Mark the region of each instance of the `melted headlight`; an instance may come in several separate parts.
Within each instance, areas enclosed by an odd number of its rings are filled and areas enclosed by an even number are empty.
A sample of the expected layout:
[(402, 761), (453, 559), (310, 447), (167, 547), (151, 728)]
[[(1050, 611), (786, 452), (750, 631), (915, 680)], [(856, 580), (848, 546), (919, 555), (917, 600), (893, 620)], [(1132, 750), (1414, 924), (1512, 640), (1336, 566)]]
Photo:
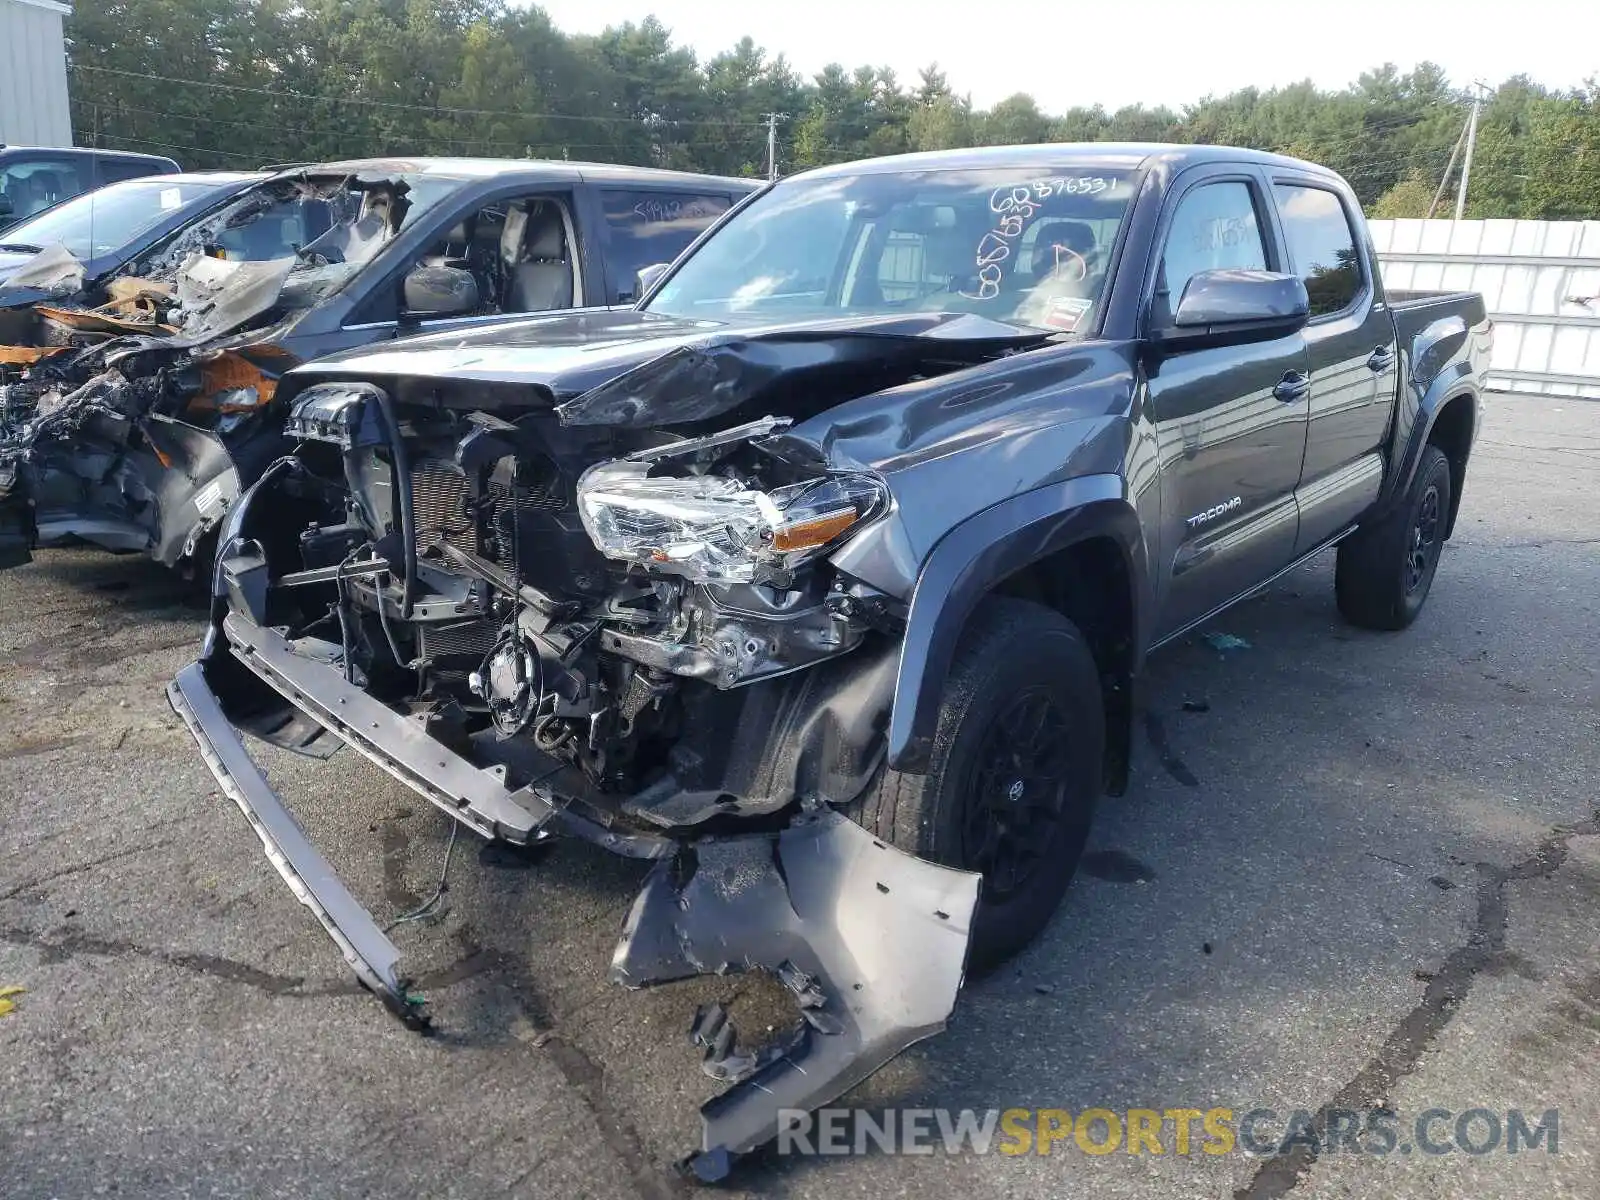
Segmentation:
[(651, 463), (625, 460), (600, 464), (583, 473), (576, 491), (581, 518), (594, 544), (606, 557), (635, 563), (702, 582), (745, 583), (762, 581), (787, 572), (830, 546), (887, 506), (887, 491), (877, 478), (860, 474), (836, 474), (763, 492), (728, 476), (649, 477)]

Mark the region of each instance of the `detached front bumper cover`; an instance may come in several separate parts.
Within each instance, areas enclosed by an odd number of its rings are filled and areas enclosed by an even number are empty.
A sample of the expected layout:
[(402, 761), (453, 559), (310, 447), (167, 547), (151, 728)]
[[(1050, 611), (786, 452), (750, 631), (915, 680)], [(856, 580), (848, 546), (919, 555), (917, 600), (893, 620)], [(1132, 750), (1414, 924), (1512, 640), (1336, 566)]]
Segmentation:
[[(766, 1047), (743, 1047), (720, 1005), (700, 1011), (691, 1031), (709, 1075), (731, 1086), (702, 1106), (702, 1145), (682, 1165), (703, 1181), (725, 1177), (734, 1159), (778, 1135), (784, 1110), (808, 1110), (838, 1097), (907, 1047), (943, 1029), (961, 985), (979, 876), (931, 864), (887, 846), (835, 811), (804, 812), (782, 831), (684, 841), (595, 836), (596, 830), (570, 829), (617, 852), (658, 859), (626, 921), (612, 962), (612, 980), (631, 988), (700, 975), (767, 970), (787, 986), (797, 1001), (798, 1024)], [(282, 637), (233, 612), (210, 653), (231, 655), (322, 725), (460, 821), (488, 835), (524, 841), (565, 825), (563, 805), (533, 803), (526, 794), (462, 788), (462, 771), (482, 776), (478, 769), (344, 681), (337, 667), (296, 655)], [(329, 933), (358, 977), (412, 1028), (425, 1028), (430, 1020), (400, 974), (399, 951), (334, 873), (254, 763), (207, 679), (204, 660), (182, 669), (167, 692), (222, 789), (250, 822), (274, 867)], [(505, 819), (518, 810), (532, 822)]]
[(169, 703), (188, 728), (224, 794), (236, 804), (258, 836), (270, 861), (303, 905), (309, 908), (339, 947), (357, 977), (410, 1027), (424, 1027), (428, 1021), (418, 1001), (410, 996), (398, 972), (399, 951), (340, 880), (275, 793), (242, 744), (205, 681), (200, 663), (186, 666), (167, 687)]

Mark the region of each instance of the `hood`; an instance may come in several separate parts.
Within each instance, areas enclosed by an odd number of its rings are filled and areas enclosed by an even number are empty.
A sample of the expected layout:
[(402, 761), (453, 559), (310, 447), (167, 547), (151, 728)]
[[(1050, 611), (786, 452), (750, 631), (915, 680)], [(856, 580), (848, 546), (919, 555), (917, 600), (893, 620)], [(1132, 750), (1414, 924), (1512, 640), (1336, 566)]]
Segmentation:
[(29, 291), (51, 297), (61, 297), (81, 291), (85, 277), (85, 265), (63, 245), (59, 243), (45, 247), (32, 255), (23, 256), (17, 262), (0, 260), (0, 275), (3, 275), (4, 288), (0, 288), (0, 297), (13, 290)]
[(28, 262), (37, 255), (28, 252), (13, 250), (0, 251), (0, 283), (4, 282), (11, 272)]
[(191, 340), (208, 340), (236, 330), (268, 313), (277, 303), (296, 260), (292, 258), (247, 262), (232, 262), (210, 258), (197, 254), (188, 261), (175, 278), (177, 323)]
[(919, 313), (779, 321), (697, 320), (629, 309), (577, 311), (458, 332), (425, 336), (326, 358), (290, 373), (295, 388), (330, 379), (388, 380), (440, 384), (525, 384), (544, 390), (567, 425), (675, 425), (712, 419), (751, 402), (808, 387), (836, 391), (830, 384), (855, 382), (854, 391), (874, 390), (878, 378), (900, 381), (919, 363), (941, 372), (1044, 342), (1053, 332), (1014, 326), (967, 314)]

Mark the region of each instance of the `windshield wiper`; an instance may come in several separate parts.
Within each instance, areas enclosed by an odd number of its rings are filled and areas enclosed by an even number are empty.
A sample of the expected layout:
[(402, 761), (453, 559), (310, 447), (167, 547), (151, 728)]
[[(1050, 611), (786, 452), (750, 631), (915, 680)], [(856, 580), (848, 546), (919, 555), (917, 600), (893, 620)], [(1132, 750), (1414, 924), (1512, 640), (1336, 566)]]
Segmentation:
[(0, 243), (0, 251), (34, 254), (41, 253), (43, 247), (34, 245), (18, 243)]

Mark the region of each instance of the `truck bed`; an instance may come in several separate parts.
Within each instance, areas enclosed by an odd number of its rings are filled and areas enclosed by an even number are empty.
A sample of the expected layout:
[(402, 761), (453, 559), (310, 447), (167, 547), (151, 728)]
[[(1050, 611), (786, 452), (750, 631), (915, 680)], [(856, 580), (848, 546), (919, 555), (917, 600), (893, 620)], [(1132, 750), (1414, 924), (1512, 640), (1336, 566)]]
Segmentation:
[(1467, 291), (1441, 291), (1386, 289), (1386, 299), (1391, 309), (1397, 311), (1412, 311), (1437, 307), (1448, 308), (1452, 302), (1475, 303), (1482, 309), (1482, 296), (1478, 293)]

